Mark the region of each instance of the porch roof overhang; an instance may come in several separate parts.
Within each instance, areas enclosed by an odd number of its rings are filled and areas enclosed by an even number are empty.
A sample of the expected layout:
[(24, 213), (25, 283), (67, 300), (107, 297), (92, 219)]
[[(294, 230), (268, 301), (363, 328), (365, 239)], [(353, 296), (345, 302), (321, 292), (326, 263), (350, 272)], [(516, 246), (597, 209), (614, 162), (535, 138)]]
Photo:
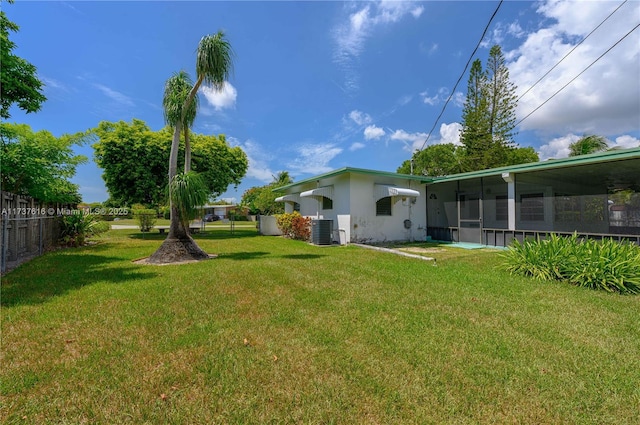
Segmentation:
[(388, 185), (376, 184), (374, 192), (374, 197), (376, 201), (386, 197), (419, 197), (421, 192), (411, 189)]
[[(506, 174), (513, 175), (535, 172), (562, 172), (565, 170), (573, 170), (568, 172), (574, 174), (574, 167), (612, 164), (616, 162), (620, 163), (640, 159), (640, 146), (639, 148), (623, 149), (613, 149), (608, 151), (559, 159), (551, 159), (544, 161), (514, 165), (489, 169), (437, 177), (427, 184), (433, 184), (492, 176), (502, 177)], [(615, 165), (612, 169), (616, 169)]]
[(333, 186), (323, 186), (325, 187), (320, 187), (302, 192), (300, 193), (300, 197), (311, 197), (320, 198), (325, 197), (333, 200)]

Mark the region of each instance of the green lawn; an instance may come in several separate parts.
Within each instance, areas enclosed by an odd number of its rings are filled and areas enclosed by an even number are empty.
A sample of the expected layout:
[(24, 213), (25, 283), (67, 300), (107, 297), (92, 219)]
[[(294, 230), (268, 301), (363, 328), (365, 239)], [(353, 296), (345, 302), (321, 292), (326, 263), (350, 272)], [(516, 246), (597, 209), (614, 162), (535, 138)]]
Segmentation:
[(524, 424), (637, 424), (640, 401), (640, 297), (616, 295), (509, 276), (499, 266), (501, 261), (496, 251), (432, 247), (438, 264), (355, 247), (318, 247), (277, 237), (257, 237), (254, 229), (238, 229), (232, 236), (228, 228), (218, 227), (195, 237), (206, 251), (220, 255), (216, 260), (177, 266), (147, 266), (132, 264), (132, 260), (151, 255), (164, 236), (131, 231), (111, 231), (96, 246), (52, 252), (20, 267), (2, 278), (2, 348), (0, 352), (0, 419), (1, 423), (78, 424), (214, 424), (312, 423), (435, 424), (519, 423)]

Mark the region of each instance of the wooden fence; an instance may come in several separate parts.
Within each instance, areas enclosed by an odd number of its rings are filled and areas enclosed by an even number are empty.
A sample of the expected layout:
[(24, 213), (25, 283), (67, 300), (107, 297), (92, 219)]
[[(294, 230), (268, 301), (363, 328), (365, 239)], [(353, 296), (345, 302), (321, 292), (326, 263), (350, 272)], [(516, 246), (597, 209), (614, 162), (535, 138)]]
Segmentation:
[(1, 213), (0, 236), (1, 273), (13, 268), (23, 262), (42, 254), (56, 245), (60, 237), (61, 229), (59, 215), (67, 206), (45, 204), (29, 197), (6, 192), (0, 192), (0, 209)]

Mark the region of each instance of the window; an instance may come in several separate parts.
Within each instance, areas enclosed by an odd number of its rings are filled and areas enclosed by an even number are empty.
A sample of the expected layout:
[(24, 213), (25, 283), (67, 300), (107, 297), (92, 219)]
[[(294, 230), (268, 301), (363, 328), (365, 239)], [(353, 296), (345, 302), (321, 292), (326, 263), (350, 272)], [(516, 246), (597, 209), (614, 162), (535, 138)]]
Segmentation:
[(544, 221), (544, 197), (542, 193), (537, 193), (535, 194), (526, 194), (521, 195), (520, 202), (520, 215), (521, 221)]
[(300, 204), (296, 202), (294, 202), (293, 205), (293, 211), (301, 212), (300, 211)]
[(325, 210), (332, 210), (333, 208), (333, 203), (332, 199), (323, 196), (322, 199), (322, 209)]
[(376, 202), (376, 215), (379, 216), (391, 216), (392, 214), (392, 206), (391, 197), (384, 197), (382, 198)]
[(495, 198), (495, 217), (496, 221), (508, 221), (508, 199), (507, 195), (497, 195)]
[(579, 197), (556, 193), (555, 195), (554, 210), (554, 217), (556, 222), (567, 222), (571, 223), (580, 222), (581, 216)]

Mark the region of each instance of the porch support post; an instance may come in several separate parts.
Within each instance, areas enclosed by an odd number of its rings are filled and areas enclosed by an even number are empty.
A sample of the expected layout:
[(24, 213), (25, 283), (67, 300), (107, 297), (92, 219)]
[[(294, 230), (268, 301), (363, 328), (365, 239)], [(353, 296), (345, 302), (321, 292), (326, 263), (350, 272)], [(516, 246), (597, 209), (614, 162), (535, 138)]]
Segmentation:
[(502, 178), (507, 184), (508, 191), (507, 195), (508, 219), (508, 230), (515, 230), (516, 225), (516, 221), (515, 184), (515, 175), (512, 173), (502, 173)]

